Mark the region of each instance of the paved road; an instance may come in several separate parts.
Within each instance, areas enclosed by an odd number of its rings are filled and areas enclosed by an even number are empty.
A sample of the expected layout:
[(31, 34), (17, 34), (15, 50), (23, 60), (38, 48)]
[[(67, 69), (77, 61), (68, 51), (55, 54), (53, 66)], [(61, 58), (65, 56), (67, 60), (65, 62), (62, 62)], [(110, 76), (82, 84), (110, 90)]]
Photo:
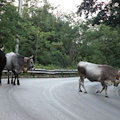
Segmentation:
[(26, 79), (22, 78), (20, 79), (21, 85), (19, 86), (8, 85), (5, 83), (7, 83), (6, 79), (2, 79), (2, 86), (0, 86), (0, 120), (119, 120), (120, 118), (120, 87), (116, 88), (112, 86), (108, 88), (108, 92), (109, 98), (105, 98), (104, 96), (104, 92), (101, 94), (97, 94), (96, 91), (101, 87), (99, 83), (92, 83), (86, 80), (85, 85), (88, 91), (88, 94), (86, 94), (78, 92), (78, 77), (74, 78), (54, 78), (48, 79), (44, 78), (34, 78)]

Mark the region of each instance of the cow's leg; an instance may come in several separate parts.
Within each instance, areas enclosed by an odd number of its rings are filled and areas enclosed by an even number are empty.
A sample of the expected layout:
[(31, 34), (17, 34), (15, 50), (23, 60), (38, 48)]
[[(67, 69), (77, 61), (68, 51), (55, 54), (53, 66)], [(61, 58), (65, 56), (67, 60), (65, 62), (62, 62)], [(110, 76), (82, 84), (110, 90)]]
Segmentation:
[(97, 91), (96, 93), (101, 93), (104, 89), (105, 91), (105, 97), (108, 97), (107, 92), (107, 86), (103, 83), (101, 83), (102, 87), (102, 89)]
[(13, 84), (14, 85), (16, 85), (16, 78), (17, 80), (17, 85), (21, 85), (20, 84), (18, 77), (18, 73), (14, 72), (15, 78)]
[(101, 93), (105, 88), (105, 86), (103, 86), (102, 89), (97, 91), (96, 93)]
[(103, 81), (102, 83), (101, 81), (102, 89), (97, 91), (96, 93), (100, 93), (105, 89), (105, 85)]
[(11, 83), (10, 82), (9, 79), (9, 76), (10, 72), (8, 70), (8, 79), (7, 84)]
[(12, 72), (11, 75), (12, 73), (11, 77), (12, 76), (11, 80), (11, 84), (13, 84), (13, 78), (14, 74)]
[(20, 84), (18, 77), (18, 74), (16, 72), (15, 77), (13, 84), (14, 85), (16, 85), (16, 78), (17, 80), (17, 85), (21, 85)]
[(17, 85), (20, 85), (19, 79), (17, 74)]
[(105, 97), (109, 98), (108, 97), (107, 92), (107, 86), (105, 86)]
[(16, 84), (17, 73), (13, 70), (11, 71), (13, 72), (15, 77), (14, 80), (13, 85), (17, 85)]
[(105, 97), (108, 97), (107, 92), (107, 86), (105, 82), (106, 81), (102, 82), (101, 83), (105, 90)]
[(1, 81), (2, 71), (0, 71), (0, 84), (1, 86)]
[(13, 85), (16, 85), (16, 74), (13, 82)]
[(17, 79), (17, 85), (20, 85), (19, 79)]
[(81, 88), (81, 84), (84, 90), (84, 93), (88, 93), (87, 92), (84, 85), (84, 80), (83, 76), (80, 76), (79, 83), (79, 92), (82, 92)]
[(79, 79), (79, 92), (82, 92), (81, 87), (81, 79)]

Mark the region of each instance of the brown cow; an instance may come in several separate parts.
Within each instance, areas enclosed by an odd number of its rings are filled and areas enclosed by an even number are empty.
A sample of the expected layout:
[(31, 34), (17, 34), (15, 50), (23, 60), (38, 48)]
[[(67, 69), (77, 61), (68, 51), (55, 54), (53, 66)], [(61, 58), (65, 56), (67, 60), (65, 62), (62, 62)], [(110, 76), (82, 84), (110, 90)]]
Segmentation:
[(81, 88), (81, 84), (83, 88), (85, 93), (87, 93), (87, 92), (84, 85), (84, 78), (86, 78), (90, 80), (92, 82), (100, 82), (102, 86), (102, 89), (97, 91), (97, 93), (101, 93), (105, 88), (105, 97), (108, 97), (107, 92), (107, 87), (113, 84), (113, 85), (117, 87), (120, 81), (119, 82), (120, 75), (120, 71), (119, 71), (115, 69), (111, 66), (107, 65), (101, 65), (88, 62), (84, 62), (80, 61), (77, 66), (78, 68), (78, 72), (80, 77), (79, 82), (79, 92), (82, 92)]

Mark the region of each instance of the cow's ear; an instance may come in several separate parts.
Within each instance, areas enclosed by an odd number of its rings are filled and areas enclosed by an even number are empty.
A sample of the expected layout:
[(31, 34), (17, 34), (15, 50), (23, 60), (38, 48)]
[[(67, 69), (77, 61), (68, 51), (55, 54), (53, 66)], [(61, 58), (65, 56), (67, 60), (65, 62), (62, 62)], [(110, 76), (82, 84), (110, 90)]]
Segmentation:
[(34, 56), (33, 55), (28, 58), (32, 59)]
[(0, 47), (0, 48), (3, 52), (4, 48), (4, 45), (3, 45), (1, 46)]

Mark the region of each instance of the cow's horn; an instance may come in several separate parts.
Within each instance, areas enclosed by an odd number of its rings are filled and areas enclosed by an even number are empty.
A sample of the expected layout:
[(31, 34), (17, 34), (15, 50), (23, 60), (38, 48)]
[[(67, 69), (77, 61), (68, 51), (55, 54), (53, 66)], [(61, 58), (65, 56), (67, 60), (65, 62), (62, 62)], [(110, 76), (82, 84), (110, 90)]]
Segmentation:
[(31, 60), (34, 56), (32, 56), (34, 55), (30, 56)]

